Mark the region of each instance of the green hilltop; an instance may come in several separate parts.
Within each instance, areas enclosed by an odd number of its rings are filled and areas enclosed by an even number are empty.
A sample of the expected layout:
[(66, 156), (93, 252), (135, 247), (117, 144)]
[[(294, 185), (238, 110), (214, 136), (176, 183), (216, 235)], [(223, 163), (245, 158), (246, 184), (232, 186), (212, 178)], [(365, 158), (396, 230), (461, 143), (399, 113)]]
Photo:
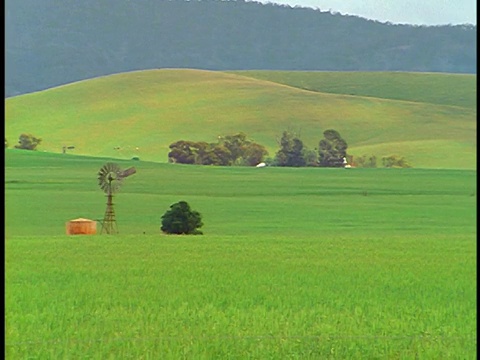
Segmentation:
[(167, 163), (168, 145), (180, 139), (186, 140), (215, 142), (219, 136), (244, 132), (253, 140), (267, 147), (272, 158), (278, 149), (278, 140), (284, 130), (290, 130), (298, 134), (308, 148), (316, 148), (324, 130), (332, 128), (338, 130), (349, 145), (348, 153), (355, 156), (374, 155), (378, 158), (394, 154), (405, 157), (414, 167), (474, 169), (476, 165), (476, 75), (430, 73), (249, 71), (224, 72), (187, 69), (162, 69), (123, 73), (86, 80), (34, 93), (5, 99), (5, 135), (11, 147), (22, 133), (30, 133), (43, 139), (37, 151), (60, 153), (63, 146), (76, 146), (70, 153), (89, 156), (128, 159), (136, 156), (143, 160)]

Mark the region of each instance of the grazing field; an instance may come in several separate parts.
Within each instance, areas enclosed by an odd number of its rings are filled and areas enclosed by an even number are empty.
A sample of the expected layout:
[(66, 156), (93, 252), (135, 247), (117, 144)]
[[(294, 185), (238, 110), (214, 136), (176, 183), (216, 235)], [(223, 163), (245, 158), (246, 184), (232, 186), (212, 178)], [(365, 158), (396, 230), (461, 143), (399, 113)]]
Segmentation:
[(349, 144), (348, 153), (354, 156), (375, 155), (381, 164), (381, 157), (393, 155), (403, 156), (416, 168), (475, 169), (476, 160), (476, 76), (455, 74), (323, 72), (225, 72), (184, 69), (163, 69), (118, 74), (79, 82), (34, 93), (8, 98), (5, 105), (5, 135), (12, 148), (21, 133), (27, 132), (43, 139), (38, 151), (61, 153), (63, 146), (76, 146), (72, 154), (130, 159), (134, 157), (155, 162), (168, 162), (169, 144), (179, 140), (216, 142), (218, 137), (244, 132), (252, 139), (266, 147), (271, 158), (279, 150), (278, 140), (284, 130), (297, 132), (308, 149), (317, 148), (325, 130), (334, 128)]
[(356, 71), (342, 72), (317, 71), (313, 72), (301, 71), (270, 71), (266, 70), (258, 71), (246, 70), (248, 71), (232, 71), (228, 73), (241, 75), (274, 82), (306, 90), (326, 93), (378, 98), (396, 100), (471, 108), (476, 108), (476, 75), (466, 74), (427, 73), (409, 72), (360, 72)]
[[(108, 159), (15, 150), (5, 151), (5, 269), (5, 358), (180, 359), (475, 359), (476, 350), (476, 172), (469, 170), (399, 169), (360, 169), (208, 167), (114, 160), (123, 168), (134, 165), (138, 172), (127, 179), (114, 201), (120, 235), (65, 236), (65, 222), (77, 217), (102, 218), (106, 197), (97, 185), (96, 172)], [(205, 236), (168, 236), (160, 233), (160, 217), (172, 203), (183, 199), (203, 215)]]

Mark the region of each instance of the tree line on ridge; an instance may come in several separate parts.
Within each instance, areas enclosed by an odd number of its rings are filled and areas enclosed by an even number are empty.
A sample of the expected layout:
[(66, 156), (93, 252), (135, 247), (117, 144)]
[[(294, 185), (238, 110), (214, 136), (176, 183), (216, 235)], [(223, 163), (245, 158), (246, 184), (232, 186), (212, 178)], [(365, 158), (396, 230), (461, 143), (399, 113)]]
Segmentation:
[(328, 10), (240, 0), (198, 0), (194, 1), (176, 0), (163, 1), (153, 0), (133, 1), (125, 0), (105, 1), (91, 0), (73, 1), (29, 0), (5, 2), (5, 96), (13, 96), (91, 78), (129, 71), (162, 68), (189, 68), (211, 70), (400, 71), (465, 73), (476, 73), (476, 26), (470, 24), (433, 26), (399, 25), (369, 20), (360, 17), (343, 15)]

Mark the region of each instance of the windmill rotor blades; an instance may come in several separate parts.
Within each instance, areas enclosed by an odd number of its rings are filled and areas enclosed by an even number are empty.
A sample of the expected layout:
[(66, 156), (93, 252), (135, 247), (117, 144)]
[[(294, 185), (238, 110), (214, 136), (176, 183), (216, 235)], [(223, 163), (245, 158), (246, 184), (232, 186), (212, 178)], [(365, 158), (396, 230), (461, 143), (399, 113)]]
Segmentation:
[(113, 163), (107, 163), (98, 171), (98, 177), (99, 185), (104, 192), (111, 194), (119, 189), (121, 183), (124, 178), (136, 173), (135, 166), (122, 171), (119, 166)]
[(120, 185), (121, 179), (120, 175), (121, 171), (117, 164), (111, 163), (107, 163), (100, 169), (98, 173), (98, 177), (99, 185), (104, 192), (111, 194), (116, 191), (117, 191)]

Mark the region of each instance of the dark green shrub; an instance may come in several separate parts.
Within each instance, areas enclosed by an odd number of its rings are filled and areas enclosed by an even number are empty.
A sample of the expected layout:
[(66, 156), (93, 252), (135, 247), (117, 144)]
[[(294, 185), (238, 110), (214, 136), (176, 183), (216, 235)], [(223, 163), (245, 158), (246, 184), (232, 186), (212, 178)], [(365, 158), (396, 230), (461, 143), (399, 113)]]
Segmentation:
[(392, 156), (387, 156), (382, 158), (382, 163), (384, 167), (391, 168), (410, 168), (411, 166), (406, 160), (404, 157), (401, 157), (397, 155), (390, 155)]
[(22, 133), (19, 138), (19, 141), (17, 145), (15, 145), (15, 148), (19, 149), (32, 150), (36, 150), (36, 147), (40, 144), (42, 140), (41, 138), (37, 138), (34, 136), (30, 134)]
[(362, 155), (364, 156), (360, 156), (355, 159), (355, 167), (364, 168), (376, 168), (377, 166), (377, 159), (375, 155), (373, 155), (369, 157), (366, 156), (368, 155)]
[(203, 226), (200, 213), (191, 209), (188, 203), (184, 201), (181, 201), (170, 206), (170, 209), (162, 217), (162, 224), (161, 229), (164, 233), (171, 234), (189, 234), (198, 235), (203, 233), (197, 229)]

